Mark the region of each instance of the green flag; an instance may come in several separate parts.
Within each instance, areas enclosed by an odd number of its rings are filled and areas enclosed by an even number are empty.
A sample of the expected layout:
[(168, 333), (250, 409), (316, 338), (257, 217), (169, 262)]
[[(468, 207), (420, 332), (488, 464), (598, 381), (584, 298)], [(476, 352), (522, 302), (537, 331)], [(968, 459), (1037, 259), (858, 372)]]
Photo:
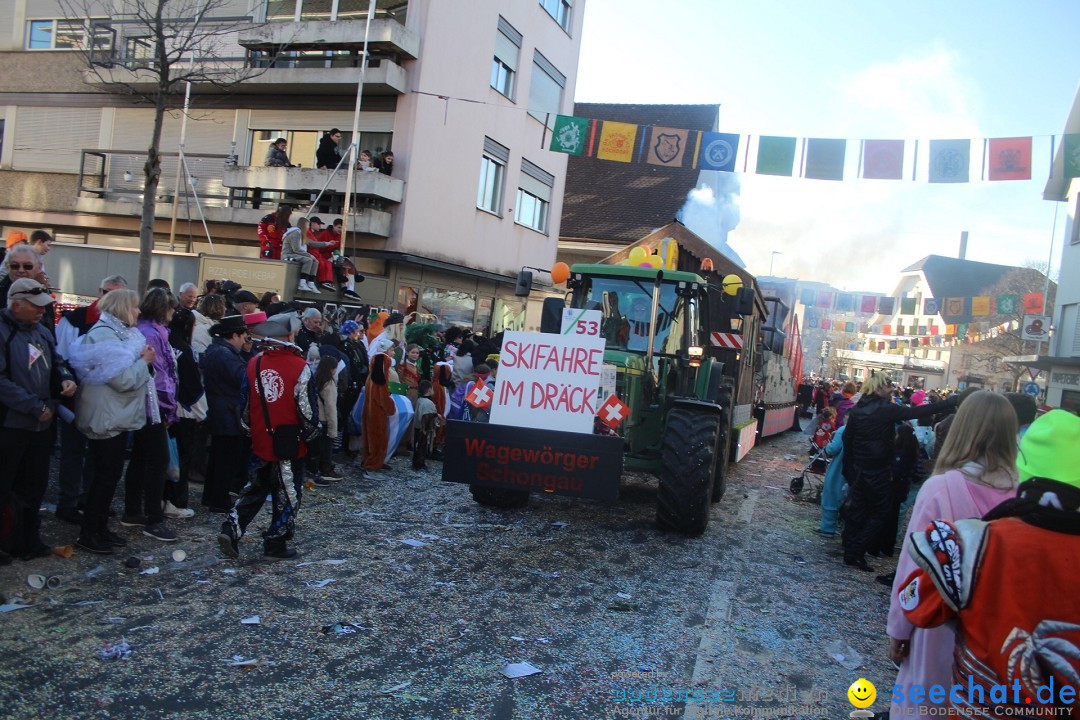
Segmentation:
[(581, 155), (585, 148), (588, 119), (569, 116), (558, 115), (555, 122), (549, 149), (556, 152), (560, 152), (572, 155)]
[(903, 297), (901, 300), (901, 315), (915, 315), (917, 304), (916, 298)]
[(785, 176), (792, 176), (796, 144), (796, 138), (792, 137), (762, 136), (759, 140), (756, 172), (759, 174)]
[(1064, 159), (1064, 177), (1068, 179), (1080, 177), (1080, 134), (1065, 134), (1064, 137), (1063, 155)]
[(1012, 315), (1018, 313), (1018, 304), (1019, 300), (1017, 295), (1013, 294), (998, 295), (996, 301), (997, 314), (1002, 315)]

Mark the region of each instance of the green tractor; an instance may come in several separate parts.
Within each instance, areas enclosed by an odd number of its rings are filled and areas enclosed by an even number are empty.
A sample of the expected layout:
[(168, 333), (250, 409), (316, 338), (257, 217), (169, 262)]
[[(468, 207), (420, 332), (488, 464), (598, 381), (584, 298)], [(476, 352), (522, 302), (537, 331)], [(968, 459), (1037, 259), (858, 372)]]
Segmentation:
[[(720, 501), (725, 489), (728, 416), (732, 391), (731, 379), (722, 375), (722, 364), (709, 354), (709, 285), (701, 276), (690, 272), (604, 264), (578, 264), (571, 267), (569, 306), (580, 309), (602, 310), (601, 334), (606, 342), (604, 361), (616, 368), (616, 393), (632, 412), (617, 429), (624, 442), (624, 468), (652, 473), (658, 477), (657, 522), (659, 528), (692, 536), (700, 535), (708, 526), (710, 503)], [(541, 330), (558, 332), (549, 319)], [(549, 298), (544, 304), (551, 303), (563, 308), (558, 298)], [(555, 315), (545, 307), (545, 321)]]

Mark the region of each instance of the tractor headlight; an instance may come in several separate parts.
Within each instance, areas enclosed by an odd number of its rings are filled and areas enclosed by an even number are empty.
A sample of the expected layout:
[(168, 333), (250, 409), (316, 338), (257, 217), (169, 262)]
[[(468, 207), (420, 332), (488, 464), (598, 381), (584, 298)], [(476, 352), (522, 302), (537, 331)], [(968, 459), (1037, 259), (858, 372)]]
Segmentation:
[(703, 357), (704, 353), (704, 348), (700, 346), (690, 346), (687, 351), (690, 358), (695, 358), (699, 359)]

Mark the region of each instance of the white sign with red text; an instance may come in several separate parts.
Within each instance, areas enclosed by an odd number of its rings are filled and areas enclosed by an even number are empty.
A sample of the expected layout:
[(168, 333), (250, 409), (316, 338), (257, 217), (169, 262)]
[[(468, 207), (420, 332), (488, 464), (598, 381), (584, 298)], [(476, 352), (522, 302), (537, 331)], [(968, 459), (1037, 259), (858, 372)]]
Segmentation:
[(561, 335), (585, 335), (595, 337), (599, 337), (601, 333), (602, 313), (598, 310), (586, 310), (571, 308), (567, 308), (562, 312)]
[(586, 433), (592, 433), (594, 420), (604, 399), (599, 394), (605, 343), (601, 338), (584, 335), (506, 331), (502, 344), (490, 422), (503, 425)]

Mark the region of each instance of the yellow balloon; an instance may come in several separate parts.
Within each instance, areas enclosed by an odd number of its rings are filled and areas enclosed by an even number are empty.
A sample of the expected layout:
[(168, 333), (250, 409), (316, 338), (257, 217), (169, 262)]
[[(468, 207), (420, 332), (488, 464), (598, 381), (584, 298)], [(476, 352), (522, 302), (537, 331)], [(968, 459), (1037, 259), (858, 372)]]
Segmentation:
[(723, 278), (722, 282), (724, 287), (723, 288), (724, 293), (733, 296), (737, 294), (738, 290), (743, 287), (743, 282), (741, 278), (734, 274), (729, 274)]
[(631, 249), (629, 253), (629, 260), (631, 265), (639, 265), (647, 259), (649, 255), (647, 250), (639, 246)]

